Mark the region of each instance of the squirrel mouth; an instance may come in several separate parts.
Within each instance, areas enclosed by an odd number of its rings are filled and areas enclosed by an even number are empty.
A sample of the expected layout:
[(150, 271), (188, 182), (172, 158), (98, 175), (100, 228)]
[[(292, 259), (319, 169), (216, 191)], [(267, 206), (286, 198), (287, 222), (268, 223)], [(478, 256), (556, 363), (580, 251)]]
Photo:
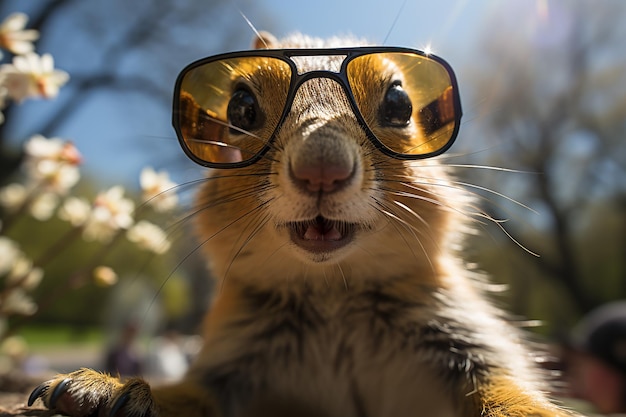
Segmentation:
[(314, 219), (306, 221), (288, 223), (287, 226), (290, 230), (291, 240), (297, 245), (308, 251), (317, 253), (334, 251), (344, 246), (350, 242), (354, 236), (356, 225), (351, 223), (327, 219), (321, 216), (319, 216)]

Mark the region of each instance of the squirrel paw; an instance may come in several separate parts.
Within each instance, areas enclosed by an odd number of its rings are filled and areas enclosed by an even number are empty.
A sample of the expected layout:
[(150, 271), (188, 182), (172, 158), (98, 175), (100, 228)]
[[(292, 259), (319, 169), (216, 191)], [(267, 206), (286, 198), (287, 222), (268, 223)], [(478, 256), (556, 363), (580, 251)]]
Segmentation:
[(118, 416), (135, 417), (153, 417), (157, 416), (149, 385), (139, 378), (130, 379), (123, 384), (119, 379), (105, 374), (88, 369), (82, 369), (71, 373), (58, 375), (54, 378), (39, 385), (31, 394), (28, 400), (29, 407), (40, 397), (47, 409), (72, 417), (85, 417), (89, 416), (110, 417)]

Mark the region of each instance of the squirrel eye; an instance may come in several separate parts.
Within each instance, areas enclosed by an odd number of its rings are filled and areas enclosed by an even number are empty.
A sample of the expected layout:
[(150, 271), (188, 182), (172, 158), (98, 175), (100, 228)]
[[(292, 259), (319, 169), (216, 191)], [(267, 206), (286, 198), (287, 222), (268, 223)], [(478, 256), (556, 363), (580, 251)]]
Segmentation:
[(261, 112), (256, 98), (247, 88), (238, 88), (232, 95), (227, 108), (227, 116), (230, 124), (235, 127), (247, 131), (257, 128), (261, 123)]
[(411, 119), (412, 111), (412, 103), (407, 93), (402, 87), (401, 83), (397, 82), (390, 86), (385, 95), (381, 109), (381, 115), (383, 120), (388, 126), (397, 127), (402, 127), (407, 125)]

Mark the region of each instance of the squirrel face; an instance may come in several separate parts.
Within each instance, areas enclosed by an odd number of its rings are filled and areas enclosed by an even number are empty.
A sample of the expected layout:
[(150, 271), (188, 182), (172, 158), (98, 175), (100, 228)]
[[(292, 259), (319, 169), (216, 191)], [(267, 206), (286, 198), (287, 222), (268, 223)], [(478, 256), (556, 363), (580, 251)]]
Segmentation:
[[(350, 269), (350, 275), (370, 279), (389, 274), (389, 270), (406, 268), (430, 270), (451, 228), (451, 207), (461, 200), (454, 189), (445, 189), (446, 170), (433, 159), (421, 161), (405, 161), (389, 157), (376, 148), (359, 120), (343, 86), (330, 77), (309, 78), (298, 86), (288, 112), (278, 127), (289, 84), (288, 71), (273, 63), (273, 71), (268, 71), (269, 64), (258, 63), (236, 72), (221, 93), (228, 95), (229, 144), (248, 134), (267, 138), (277, 128), (271, 147), (258, 162), (235, 171), (217, 170), (207, 179), (198, 199), (199, 229), (218, 275), (242, 279), (282, 271), (281, 279), (303, 274), (321, 282), (336, 274), (345, 280), (344, 269)], [(411, 106), (424, 100), (419, 89), (406, 78), (402, 66), (380, 54), (350, 61), (350, 85), (363, 120), (379, 139), (397, 149), (410, 146), (411, 139), (421, 134)], [(299, 73), (318, 70), (338, 71), (345, 56), (311, 56), (296, 60)], [(280, 42), (268, 37), (264, 43), (271, 48), (337, 46), (302, 36), (296, 36)]]

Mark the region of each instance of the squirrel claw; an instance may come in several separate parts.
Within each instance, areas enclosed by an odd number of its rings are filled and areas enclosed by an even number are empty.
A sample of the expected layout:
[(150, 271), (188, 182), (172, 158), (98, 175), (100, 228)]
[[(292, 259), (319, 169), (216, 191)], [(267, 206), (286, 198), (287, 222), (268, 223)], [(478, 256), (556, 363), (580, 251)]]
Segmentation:
[(71, 378), (66, 378), (56, 385), (49, 399), (49, 407), (52, 409), (56, 408), (56, 404), (58, 399), (67, 391), (71, 382)]
[(110, 417), (114, 417), (127, 402), (129, 398), (129, 394), (130, 393), (126, 392), (125, 393), (121, 395), (117, 398), (110, 411), (108, 415)]
[(36, 400), (44, 396), (49, 387), (46, 383), (42, 383), (33, 390), (30, 395), (27, 403), (29, 407), (33, 405)]
[[(47, 401), (46, 406), (52, 409), (56, 408), (57, 401), (68, 389), (71, 382), (71, 378), (65, 378), (55, 386), (52, 392)], [(41, 384), (34, 389), (31, 393), (29, 397), (27, 402), (28, 406), (32, 406), (37, 399), (44, 397), (50, 388), (50, 381)]]

